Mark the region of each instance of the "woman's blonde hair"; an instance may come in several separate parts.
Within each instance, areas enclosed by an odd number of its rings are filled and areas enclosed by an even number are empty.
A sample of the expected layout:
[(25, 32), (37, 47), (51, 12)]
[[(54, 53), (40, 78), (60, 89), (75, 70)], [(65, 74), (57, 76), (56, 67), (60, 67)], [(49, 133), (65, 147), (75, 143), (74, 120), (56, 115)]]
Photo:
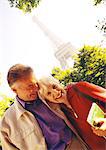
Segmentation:
[(54, 83), (55, 84), (60, 84), (60, 82), (58, 80), (51, 76), (47, 76), (49, 77), (42, 77), (39, 81), (40, 85), (41, 83), (45, 85), (46, 85)]
[(48, 86), (51, 84), (60, 85), (61, 85), (59, 81), (53, 77), (51, 76), (47, 76), (49, 77), (44, 77), (40, 78), (38, 82), (39, 86), (39, 94), (43, 97), (41, 98), (45, 99), (45, 95), (43, 94), (46, 92), (43, 92), (48, 90), (47, 87)]

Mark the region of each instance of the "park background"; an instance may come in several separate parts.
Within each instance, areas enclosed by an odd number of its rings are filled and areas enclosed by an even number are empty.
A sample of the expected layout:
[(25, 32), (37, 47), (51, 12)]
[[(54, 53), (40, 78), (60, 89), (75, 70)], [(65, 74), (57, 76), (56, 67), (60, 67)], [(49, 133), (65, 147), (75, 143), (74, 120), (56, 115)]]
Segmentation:
[[(6, 79), (6, 76), (9, 68), (13, 65), (17, 63), (21, 63), (26, 64), (32, 66), (35, 71), (37, 78), (39, 78), (44, 75), (51, 75), (58, 79), (64, 86), (71, 82), (77, 82), (82, 80), (90, 82), (106, 88), (106, 26), (105, 13), (106, 9), (105, 0), (79, 0), (81, 1), (73, 0), (41, 0), (37, 6), (27, 10), (25, 6), (32, 6), (27, 3), (17, 9), (13, 4), (13, 7), (10, 7), (10, 2), (14, 2), (14, 0), (1, 0), (0, 3), (0, 116), (2, 116), (7, 108), (9, 108), (11, 104), (14, 100), (14, 95), (8, 86)], [(54, 50), (55, 48), (52, 42), (33, 21), (32, 18), (34, 15), (51, 31), (65, 43), (70, 42), (74, 46), (78, 53), (74, 56), (67, 62), (69, 67), (65, 69), (61, 69), (61, 65), (54, 55)], [(24, 0), (24, 3), (29, 1)], [(23, 3), (23, 0), (19, 1)]]
[[(10, 106), (13, 102), (15, 96), (8, 86), (6, 79), (7, 74), (8, 70), (11, 66), (15, 64), (20, 63), (26, 64), (32, 66), (38, 79), (42, 76), (47, 75), (51, 75), (58, 79), (64, 86), (70, 83), (70, 82), (87, 81), (106, 88), (106, 20), (105, 16), (106, 8), (106, 0), (43, 0), (35, 0), (31, 1), (21, 0), (1, 0), (0, 3), (0, 117), (2, 117), (4, 113)], [(53, 43), (42, 31), (32, 19), (33, 16), (35, 16), (53, 33), (61, 40), (65, 43), (70, 42), (77, 51), (77, 53), (67, 61), (69, 67), (63, 69), (59, 61), (54, 54), (56, 48)], [(18, 6), (15, 6), (16, 2), (20, 2), (21, 5), (16, 8)], [(13, 7), (9, 7), (12, 3)], [(70, 48), (70, 53), (72, 50)]]

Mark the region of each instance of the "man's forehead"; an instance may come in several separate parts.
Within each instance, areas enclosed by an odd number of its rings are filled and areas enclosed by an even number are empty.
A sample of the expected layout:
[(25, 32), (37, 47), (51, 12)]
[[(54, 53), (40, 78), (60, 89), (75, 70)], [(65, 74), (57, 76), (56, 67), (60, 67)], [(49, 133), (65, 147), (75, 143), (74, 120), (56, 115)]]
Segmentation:
[(36, 83), (37, 81), (37, 79), (35, 77), (31, 76), (27, 77), (29, 76), (24, 77), (22, 78), (15, 82), (17, 83), (14, 84), (21, 84), (34, 83), (32, 82)]

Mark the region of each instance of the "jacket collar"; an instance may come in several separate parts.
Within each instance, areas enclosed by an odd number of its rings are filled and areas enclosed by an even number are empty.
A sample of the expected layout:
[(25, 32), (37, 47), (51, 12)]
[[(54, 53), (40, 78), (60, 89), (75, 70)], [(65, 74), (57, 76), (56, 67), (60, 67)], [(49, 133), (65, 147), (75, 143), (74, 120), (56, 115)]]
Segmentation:
[(27, 110), (25, 110), (19, 102), (18, 102), (16, 98), (15, 99), (14, 104), (16, 111), (17, 120), (20, 118), (23, 113), (27, 112)]
[[(62, 116), (64, 115), (58, 115), (63, 112), (61, 111), (60, 110), (60, 105), (55, 103), (49, 102), (48, 100), (48, 102), (43, 99), (38, 92), (38, 95), (39, 97), (46, 106), (60, 117), (63, 118)], [(17, 99), (16, 97), (14, 103), (14, 104), (16, 111), (17, 121), (21, 116), (22, 115), (26, 112), (29, 113), (20, 103)]]

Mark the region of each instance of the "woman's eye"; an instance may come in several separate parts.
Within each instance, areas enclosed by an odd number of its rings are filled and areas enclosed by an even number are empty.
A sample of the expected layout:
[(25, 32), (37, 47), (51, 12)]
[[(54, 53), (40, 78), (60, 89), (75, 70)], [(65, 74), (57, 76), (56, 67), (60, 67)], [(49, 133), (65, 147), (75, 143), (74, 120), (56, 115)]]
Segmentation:
[(58, 87), (56, 85), (52, 85), (52, 88), (55, 89)]
[(50, 92), (46, 93), (49, 95), (52, 93)]

